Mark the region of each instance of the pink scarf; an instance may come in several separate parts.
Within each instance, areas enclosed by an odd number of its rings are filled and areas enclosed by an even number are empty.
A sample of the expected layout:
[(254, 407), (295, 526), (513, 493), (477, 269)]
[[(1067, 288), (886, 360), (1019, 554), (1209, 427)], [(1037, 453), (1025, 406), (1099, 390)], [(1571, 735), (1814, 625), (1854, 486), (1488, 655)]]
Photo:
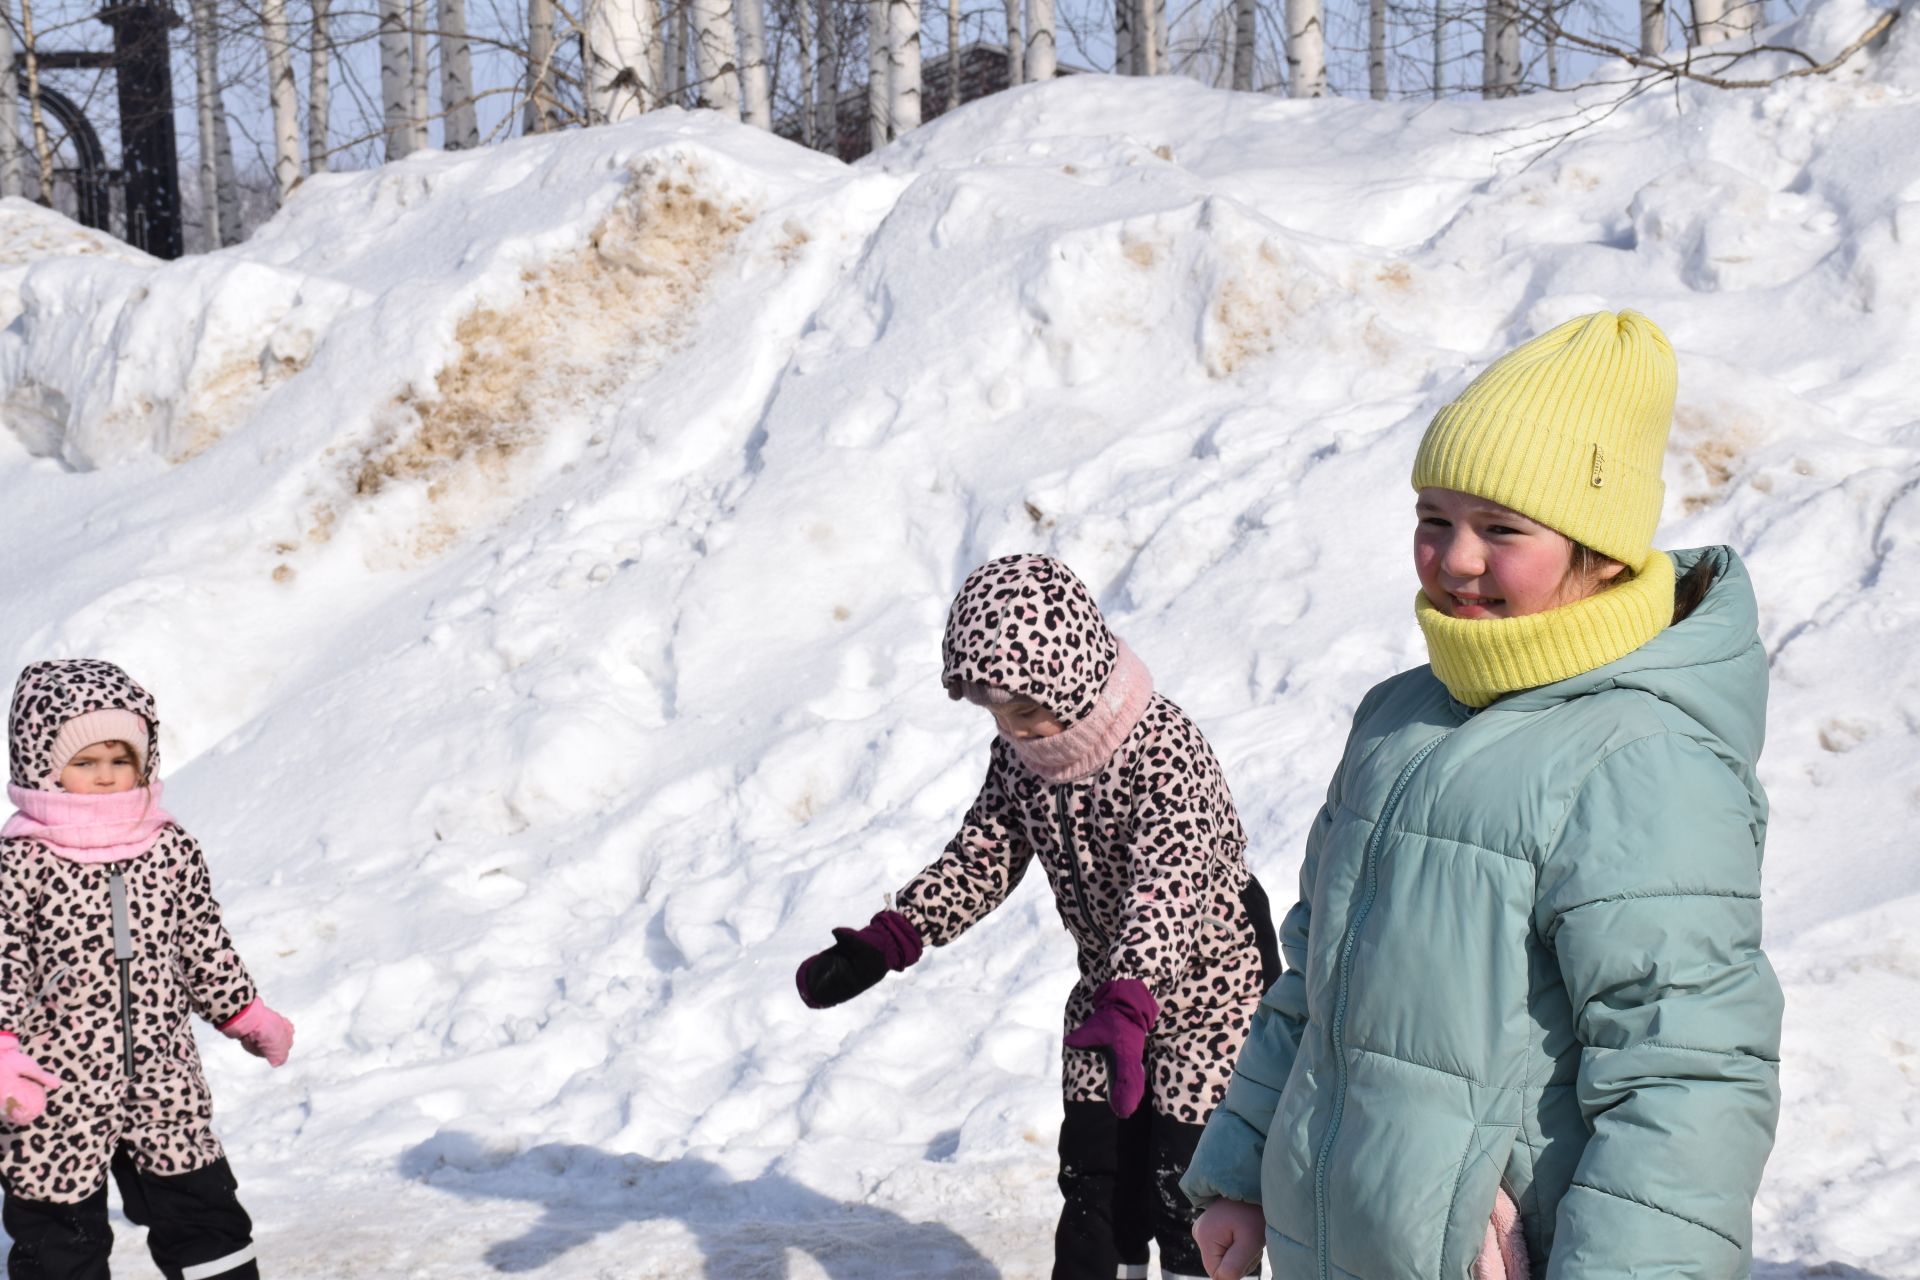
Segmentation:
[(0, 838), (30, 838), (47, 845), (57, 856), (75, 863), (96, 864), (124, 861), (142, 855), (152, 847), (162, 830), (175, 821), (161, 806), (162, 784), (156, 780), (147, 787), (109, 794), (70, 794), (66, 792), (31, 790), (10, 784), (7, 794), (19, 810), (0, 829)]
[(1117, 651), (1114, 665), (1092, 711), (1060, 733), (1046, 738), (1008, 739), (1017, 756), (1033, 772), (1049, 783), (1076, 782), (1092, 775), (1104, 767), (1144, 715), (1154, 692), (1150, 672), (1124, 642), (1116, 638)]

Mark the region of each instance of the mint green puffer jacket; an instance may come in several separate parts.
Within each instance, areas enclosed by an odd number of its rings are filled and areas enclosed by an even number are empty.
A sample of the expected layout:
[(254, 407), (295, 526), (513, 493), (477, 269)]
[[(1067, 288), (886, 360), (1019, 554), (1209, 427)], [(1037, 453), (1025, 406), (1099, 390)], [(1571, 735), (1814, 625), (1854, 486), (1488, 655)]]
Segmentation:
[(1735, 1280), (1751, 1270), (1751, 1209), (1777, 1121), (1781, 992), (1761, 946), (1760, 868), (1767, 809), (1753, 769), (1762, 744), (1768, 671), (1749, 576), (1730, 548), (1675, 553), (1678, 574), (1709, 557), (1718, 575), (1697, 611), (1623, 659), (1572, 679), (1506, 696), (1476, 713), (1452, 700), (1426, 666), (1384, 681), (1363, 699), (1327, 799), (1310, 832), (1297, 902), (1281, 930), (1287, 971), (1263, 998), (1225, 1102), (1211, 1118), (1183, 1186), (1201, 1204), (1223, 1196), (1262, 1204), (1271, 1263), (1282, 1280), (1456, 1280), (1469, 1274), (1500, 1186), (1519, 1203), (1535, 1273), (1551, 1280)]

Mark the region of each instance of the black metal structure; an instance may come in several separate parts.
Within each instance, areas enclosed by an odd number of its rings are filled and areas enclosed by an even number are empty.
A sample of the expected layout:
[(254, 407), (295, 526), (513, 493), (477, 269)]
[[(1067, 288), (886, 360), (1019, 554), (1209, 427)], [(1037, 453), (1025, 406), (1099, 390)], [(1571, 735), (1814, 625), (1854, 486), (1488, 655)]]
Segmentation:
[(167, 259), (177, 258), (184, 252), (168, 31), (181, 22), (166, 0), (149, 3), (136, 0), (110, 5), (97, 16), (114, 31), (113, 57), (119, 105), (128, 241), (152, 255)]
[[(42, 70), (103, 69), (115, 72), (123, 164), (119, 170), (108, 169), (97, 133), (74, 102), (42, 82), (39, 91), (43, 107), (58, 120), (72, 141), (79, 162), (72, 174), (82, 224), (111, 232), (111, 187), (123, 186), (127, 241), (159, 258), (178, 258), (184, 250), (168, 31), (181, 22), (166, 0), (126, 0), (110, 4), (96, 16), (114, 32), (113, 52), (59, 50), (37, 51), (36, 60)], [(25, 75), (19, 75), (24, 96)]]
[[(111, 187), (118, 175), (107, 166), (104, 151), (96, 132), (76, 103), (43, 83), (40, 93), (43, 108), (56, 120), (74, 146), (77, 164), (70, 176), (76, 191), (78, 220), (87, 227), (111, 232)], [(26, 77), (23, 70), (18, 76), (21, 97), (26, 94)]]

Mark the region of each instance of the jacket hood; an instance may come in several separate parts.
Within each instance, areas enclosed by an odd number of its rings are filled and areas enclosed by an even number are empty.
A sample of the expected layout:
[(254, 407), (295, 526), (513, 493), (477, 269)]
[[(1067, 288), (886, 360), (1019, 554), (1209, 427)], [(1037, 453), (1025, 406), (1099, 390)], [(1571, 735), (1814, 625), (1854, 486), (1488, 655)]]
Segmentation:
[(943, 683), (951, 696), (958, 698), (963, 684), (984, 684), (1037, 700), (1068, 725), (1088, 716), (1114, 668), (1119, 646), (1088, 590), (1064, 563), (1042, 555), (1016, 555), (993, 560), (970, 573), (950, 610), (943, 645)]
[(1579, 676), (1512, 695), (1496, 704), (1503, 709), (1530, 710), (1615, 687), (1640, 690), (1661, 699), (1697, 722), (1751, 768), (1758, 759), (1764, 740), (1769, 662), (1758, 634), (1757, 603), (1748, 571), (1731, 547), (1720, 546), (1671, 552), (1677, 578), (1682, 578), (1704, 559), (1713, 564), (1716, 574), (1705, 598), (1689, 616), (1620, 659)]
[(52, 770), (55, 742), (63, 725), (86, 712), (114, 709), (128, 711), (143, 718), (147, 726), (146, 781), (159, 775), (158, 720), (153, 698), (123, 670), (113, 663), (94, 659), (66, 659), (33, 663), (24, 669), (16, 684), (9, 719), (10, 777), (13, 785), (27, 790), (58, 791)]

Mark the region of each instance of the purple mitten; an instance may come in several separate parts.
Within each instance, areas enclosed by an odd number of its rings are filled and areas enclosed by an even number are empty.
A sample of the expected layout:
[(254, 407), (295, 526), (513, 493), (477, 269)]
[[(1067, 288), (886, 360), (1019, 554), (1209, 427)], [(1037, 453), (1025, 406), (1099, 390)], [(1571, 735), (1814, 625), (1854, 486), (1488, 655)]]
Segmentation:
[(878, 983), (888, 971), (901, 971), (919, 960), (924, 946), (916, 927), (900, 913), (889, 910), (878, 913), (861, 929), (835, 928), (835, 945), (804, 960), (795, 974), (800, 997), (810, 1008), (825, 1008), (843, 1003)]
[(1072, 1048), (1103, 1051), (1110, 1056), (1109, 1102), (1113, 1111), (1122, 1118), (1132, 1115), (1145, 1095), (1144, 1055), (1146, 1036), (1157, 1017), (1160, 1008), (1147, 986), (1137, 979), (1118, 979), (1102, 985), (1094, 994), (1094, 1011), (1081, 1025), (1065, 1037), (1065, 1044)]

